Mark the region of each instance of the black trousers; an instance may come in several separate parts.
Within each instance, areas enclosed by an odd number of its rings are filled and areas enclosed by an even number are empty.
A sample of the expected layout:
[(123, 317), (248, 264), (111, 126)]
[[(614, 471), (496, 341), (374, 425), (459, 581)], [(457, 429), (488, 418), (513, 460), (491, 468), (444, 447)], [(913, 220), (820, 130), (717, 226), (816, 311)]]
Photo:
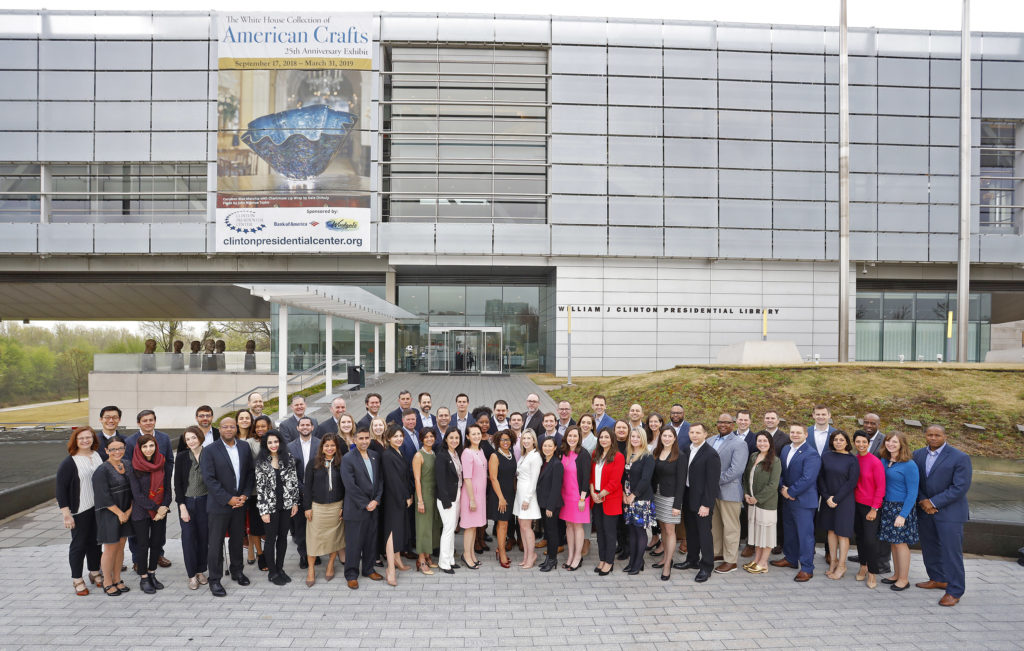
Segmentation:
[(610, 516), (604, 514), (603, 505), (597, 503), (592, 510), (592, 524), (597, 536), (599, 560), (604, 563), (613, 563), (615, 559), (616, 543), (616, 525), (621, 516), (615, 515)]
[(307, 555), (306, 550), (306, 526), (307, 522), (301, 505), (295, 516), (291, 518), (291, 532), (292, 538), (297, 550), (300, 560), (305, 559)]
[(638, 570), (644, 566), (644, 553), (645, 555), (648, 540), (647, 533), (645, 528), (633, 525), (629, 525), (629, 561), (628, 568)]
[(711, 513), (705, 517), (698, 516), (696, 511), (689, 508), (684, 508), (684, 516), (687, 535), (687, 561), (698, 564), (703, 569), (712, 570), (714, 561), (714, 549), (712, 535), (712, 520)]
[(559, 545), (557, 542), (557, 537), (558, 525), (560, 521), (557, 510), (552, 510), (552, 516), (548, 517), (543, 509), (542, 512), (542, 519), (545, 531), (549, 533), (547, 539), (548, 543), (546, 547), (546, 560), (553, 562), (557, 561), (557, 552)]
[(781, 498), (778, 501), (777, 526), (776, 524), (777, 540), (776, 547), (781, 548), (784, 546), (785, 535), (784, 524), (785, 518), (784, 516), (785, 502), (788, 501)]
[(377, 530), (378, 510), (369, 513), (367, 518), (356, 520), (345, 520), (345, 550), (346, 554), (345, 569), (345, 580), (359, 579), (360, 569), (363, 576), (368, 576), (374, 572), (374, 563), (376, 558), (377, 540)]
[(166, 517), (158, 521), (154, 521), (147, 516), (144, 520), (131, 520), (132, 529), (135, 536), (137, 561), (139, 573), (152, 572), (158, 568), (158, 560), (163, 554), (166, 537)]
[(287, 545), (287, 538), (291, 519), (290, 510), (277, 510), (270, 514), (270, 522), (264, 525), (265, 538), (264, 553), (270, 575), (279, 574), (283, 570), (283, 566)]
[(233, 577), (243, 573), (243, 546), (246, 539), (245, 528), (245, 520), (246, 508), (234, 508), (228, 512), (208, 512), (208, 531), (209, 539), (207, 552), (208, 556), (209, 577), (211, 581), (221, 581), (223, 576), (223, 541), (227, 534), (230, 558), (229, 572)]
[(617, 516), (616, 529), (616, 543), (617, 549), (628, 550), (629, 540), (629, 529), (627, 523), (626, 525), (624, 514)]
[(83, 566), (83, 561), (87, 561), (88, 570), (92, 572), (100, 571), (100, 559), (102, 551), (101, 547), (97, 542), (97, 529), (94, 509), (90, 508), (73, 516), (74, 526), (70, 531), (71, 535), (71, 542), (69, 548), (69, 561), (71, 569), (72, 579), (82, 578)]
[[(740, 523), (740, 540), (749, 541), (748, 523), (748, 506), (745, 501), (741, 502)], [(748, 541), (746, 544), (750, 544)]]
[[(859, 503), (855, 503), (855, 521), (854, 519), (856, 541), (860, 563), (867, 566), (870, 574), (881, 574), (880, 543), (878, 539), (878, 532), (881, 513), (877, 513), (874, 521), (867, 521), (866, 516), (872, 507)], [(845, 558), (839, 560), (845, 563)]]

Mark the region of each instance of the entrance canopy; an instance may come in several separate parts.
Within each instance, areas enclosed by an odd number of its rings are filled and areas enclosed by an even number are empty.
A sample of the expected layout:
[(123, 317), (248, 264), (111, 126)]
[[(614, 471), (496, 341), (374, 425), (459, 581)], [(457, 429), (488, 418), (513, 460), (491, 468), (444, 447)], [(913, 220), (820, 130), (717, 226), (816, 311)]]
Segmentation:
[(237, 285), (249, 290), (251, 294), (270, 302), (328, 315), (337, 316), (360, 322), (378, 325), (393, 323), (400, 320), (415, 319), (415, 315), (359, 287), (352, 286), (302, 285), (279, 284), (251, 285)]

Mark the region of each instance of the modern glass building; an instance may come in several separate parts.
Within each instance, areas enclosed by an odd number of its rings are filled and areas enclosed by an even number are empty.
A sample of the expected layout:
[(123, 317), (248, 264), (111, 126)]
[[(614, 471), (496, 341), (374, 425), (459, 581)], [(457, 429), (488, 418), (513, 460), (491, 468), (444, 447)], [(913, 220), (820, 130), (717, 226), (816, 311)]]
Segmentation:
[[(567, 372), (570, 320), (573, 373), (617, 375), (713, 361), (725, 345), (760, 337), (765, 312), (769, 339), (793, 340), (807, 358), (838, 359), (838, 33), (835, 27), (485, 15), (374, 14), (370, 84), (348, 104), (367, 107), (345, 152), (368, 175), (369, 247), (355, 253), (223, 251), (217, 236), (218, 169), (247, 170), (260, 164), (238, 143), (237, 98), (219, 87), (217, 13), (77, 13), (40, 11), (0, 13), (0, 318), (271, 318), (277, 310), (243, 298), (238, 282), (359, 285), (415, 314), (417, 319), (384, 327), (378, 351), (364, 329), (360, 343), (365, 362), (374, 358), (387, 370), (426, 372)], [(849, 30), (852, 254), (851, 360), (933, 360), (945, 351), (945, 310), (956, 303), (960, 33), (874, 29)], [(971, 359), (983, 360), (1000, 325), (1024, 319), (1024, 187), (1024, 33), (973, 33), (972, 39), (972, 240)], [(288, 341), (297, 369), (324, 356), (324, 318), (291, 312)], [(354, 93), (348, 77), (324, 73), (299, 93)], [(334, 320), (336, 354), (351, 354), (355, 326)]]

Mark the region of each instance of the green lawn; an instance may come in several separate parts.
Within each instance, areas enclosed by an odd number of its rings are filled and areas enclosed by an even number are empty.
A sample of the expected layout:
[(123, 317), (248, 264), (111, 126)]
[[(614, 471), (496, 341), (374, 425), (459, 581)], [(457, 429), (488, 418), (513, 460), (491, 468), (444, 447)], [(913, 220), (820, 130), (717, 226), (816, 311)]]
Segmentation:
[[(549, 393), (555, 400), (569, 400), (577, 414), (589, 407), (591, 396), (600, 393), (607, 397), (609, 414), (622, 418), (634, 401), (640, 403), (646, 412), (655, 411), (664, 416), (675, 401), (685, 406), (687, 420), (713, 424), (720, 412), (749, 408), (757, 426), (765, 409), (774, 409), (789, 422), (811, 423), (812, 405), (822, 402), (830, 407), (836, 427), (852, 432), (858, 428), (856, 419), (868, 412), (879, 413), (884, 431), (899, 429), (906, 431), (915, 447), (924, 444), (923, 430), (902, 424), (903, 418), (945, 424), (952, 443), (972, 454), (1005, 458), (1024, 458), (1024, 435), (1015, 430), (1015, 424), (1024, 424), (1024, 372), (1013, 369), (896, 365), (822, 365), (818, 366), (753, 368), (681, 367), (647, 374), (610, 378), (574, 378), (574, 387), (558, 386), (559, 379), (548, 376), (533, 376), (539, 384), (550, 386)], [(978, 424), (988, 428), (986, 432), (969, 431), (962, 423)]]

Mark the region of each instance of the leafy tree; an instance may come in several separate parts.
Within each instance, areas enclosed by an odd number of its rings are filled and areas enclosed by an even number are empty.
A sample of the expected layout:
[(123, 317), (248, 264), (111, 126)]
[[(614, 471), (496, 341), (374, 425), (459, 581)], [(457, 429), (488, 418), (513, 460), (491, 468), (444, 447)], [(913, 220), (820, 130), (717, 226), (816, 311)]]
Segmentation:
[(93, 353), (76, 347), (67, 349), (58, 355), (61, 367), (68, 377), (72, 378), (77, 392), (77, 401), (81, 403), (82, 397), (82, 389), (88, 378), (89, 373), (93, 367)]

